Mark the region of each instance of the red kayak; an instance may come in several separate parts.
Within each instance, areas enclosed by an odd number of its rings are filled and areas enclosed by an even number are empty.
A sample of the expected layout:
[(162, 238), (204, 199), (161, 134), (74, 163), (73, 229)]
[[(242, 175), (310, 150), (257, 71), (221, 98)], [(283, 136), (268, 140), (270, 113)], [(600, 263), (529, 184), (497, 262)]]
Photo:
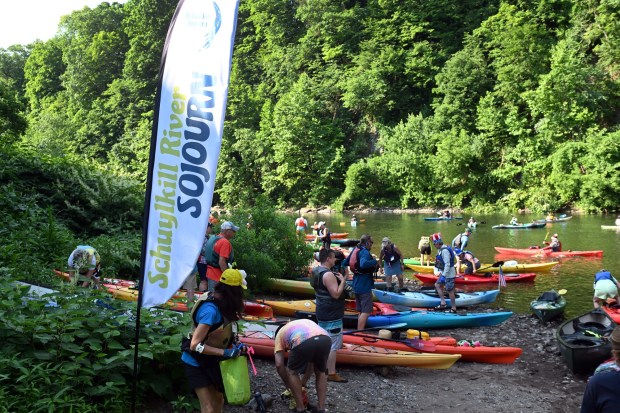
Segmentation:
[[(499, 274), (495, 273), (483, 275), (458, 275), (455, 280), (455, 284), (468, 284), (499, 283)], [(508, 273), (504, 275), (506, 282), (521, 282), (534, 281), (537, 273)], [(424, 283), (435, 283), (439, 277), (432, 274), (415, 273), (414, 275), (421, 281)]]
[(614, 306), (605, 305), (601, 307), (616, 323), (620, 324), (620, 306), (614, 305), (616, 306)]
[(526, 249), (512, 248), (494, 247), (497, 252), (501, 254), (512, 255), (519, 255), (534, 256), (558, 258), (574, 257), (578, 256), (583, 257), (603, 257), (603, 250), (578, 251), (573, 251), (569, 250), (565, 251), (554, 252), (549, 249), (541, 248), (528, 248)]
[[(433, 353), (446, 354), (461, 354), (460, 360), (463, 361), (487, 363), (500, 364), (512, 364), (521, 354), (523, 349), (514, 347), (489, 347), (485, 346), (473, 347), (456, 346), (456, 340), (451, 337), (431, 337), (429, 341), (435, 344), (435, 348)], [(370, 345), (400, 351), (419, 352), (421, 351), (407, 345), (406, 340), (398, 341), (393, 341), (383, 340), (379, 337), (363, 333), (356, 334), (343, 334), (343, 341), (346, 343), (366, 346)]]

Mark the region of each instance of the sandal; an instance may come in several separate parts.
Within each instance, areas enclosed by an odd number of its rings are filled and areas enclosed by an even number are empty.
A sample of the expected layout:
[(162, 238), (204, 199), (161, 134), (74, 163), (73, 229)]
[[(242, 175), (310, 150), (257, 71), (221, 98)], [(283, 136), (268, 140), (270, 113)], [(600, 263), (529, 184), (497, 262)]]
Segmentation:
[(445, 310), (447, 308), (447, 304), (441, 304), (435, 307), (433, 308), (436, 310)]
[(457, 312), (457, 310), (455, 309), (451, 309), (447, 312), (449, 313), (456, 314)]

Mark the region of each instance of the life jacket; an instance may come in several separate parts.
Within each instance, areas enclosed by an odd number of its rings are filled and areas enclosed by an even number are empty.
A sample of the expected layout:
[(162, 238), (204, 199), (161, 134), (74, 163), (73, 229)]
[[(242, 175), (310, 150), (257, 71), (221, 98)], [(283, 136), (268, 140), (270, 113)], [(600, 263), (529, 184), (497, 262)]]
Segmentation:
[[(223, 321), (210, 326), (208, 334), (203, 343), (212, 347), (224, 349), (228, 348), (232, 342), (234, 330), (236, 330), (236, 324), (229, 321), (223, 317)], [(198, 324), (196, 317), (199, 308), (207, 302), (213, 302), (217, 307), (217, 303), (212, 293), (209, 292), (201, 295), (195, 303), (191, 311), (191, 317), (193, 324), (187, 336), (190, 340)]]
[(436, 257), (435, 263), (435, 267), (443, 271), (446, 265), (443, 261), (442, 255), (441, 253), (443, 249), (447, 249), (449, 251), (450, 255), (450, 259), (449, 266), (451, 267), (455, 266), (456, 260), (456, 258), (454, 252), (451, 247), (445, 245), (440, 248)]
[(462, 239), (463, 233), (459, 234), (453, 239), (452, 243), (455, 247), (460, 248), (462, 244)]
[[(322, 266), (319, 266), (314, 268), (312, 272), (311, 285), (315, 289), (316, 305), (316, 312), (317, 320), (324, 321), (330, 321), (340, 319), (344, 316), (345, 308), (345, 289), (338, 299), (334, 299), (323, 282), (323, 278), (324, 274), (332, 270)], [(338, 285), (341, 281), (337, 279)]]
[(359, 253), (362, 247), (358, 246), (352, 251), (349, 257), (349, 266), (350, 270), (354, 273), (368, 274), (372, 274), (375, 272), (375, 268), (364, 269), (360, 268), (360, 264), (358, 258)]
[(384, 258), (384, 262), (391, 266), (393, 262), (400, 262), (401, 257), (396, 251), (394, 248), (394, 244), (392, 243), (389, 250), (386, 248), (383, 249)]
[(331, 233), (327, 228), (323, 228), (318, 230), (318, 235), (324, 245), (327, 244), (331, 244)]
[(595, 283), (601, 280), (613, 280), (612, 277), (611, 273), (608, 271), (600, 271), (595, 274)]
[[(214, 249), (216, 242), (220, 239), (225, 237), (219, 235), (210, 237), (205, 246), (204, 250), (204, 254), (207, 264), (213, 267), (218, 268), (220, 267), (219, 260), (220, 256), (216, 253)], [(234, 261), (234, 254), (232, 250), (226, 262), (231, 265)]]
[(295, 224), (298, 227), (302, 227), (306, 228), (306, 223), (304, 219), (300, 217), (296, 219)]
[(467, 250), (463, 250), (463, 253), (466, 254), (467, 254), (471, 255), (472, 259), (475, 263), (479, 262), (479, 261), (476, 257), (472, 252)]

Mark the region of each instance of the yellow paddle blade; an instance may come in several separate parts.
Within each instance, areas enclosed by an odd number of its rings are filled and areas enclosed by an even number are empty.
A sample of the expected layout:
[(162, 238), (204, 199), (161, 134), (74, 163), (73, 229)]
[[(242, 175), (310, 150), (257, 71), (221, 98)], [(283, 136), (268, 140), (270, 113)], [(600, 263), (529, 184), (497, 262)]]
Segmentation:
[(565, 289), (560, 289), (558, 292), (559, 295), (563, 295), (567, 293), (567, 290)]

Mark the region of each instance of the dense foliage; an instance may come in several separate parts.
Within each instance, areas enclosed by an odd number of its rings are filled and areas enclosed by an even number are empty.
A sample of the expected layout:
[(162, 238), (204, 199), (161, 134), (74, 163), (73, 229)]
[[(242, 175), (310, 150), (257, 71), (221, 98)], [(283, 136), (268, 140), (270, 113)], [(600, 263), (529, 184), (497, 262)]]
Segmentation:
[[(614, 209), (620, 204), (620, 180), (617, 138), (618, 123), (620, 40), (620, 6), (616, 0), (443, 0), (411, 2), (384, 0), (346, 1), (299, 1), (245, 0), (240, 3), (224, 139), (218, 171), (217, 202), (230, 206), (252, 203), (262, 193), (278, 207), (325, 205), (346, 208), (359, 205), (405, 207), (444, 205), (479, 208), (490, 205), (550, 210), (573, 206), (592, 211)], [(177, 1), (130, 0), (125, 4), (107, 3), (63, 17), (57, 37), (47, 41), (0, 51), (0, 142), (32, 145), (41, 153), (54, 157), (70, 155), (92, 160), (112, 170), (144, 179), (147, 162), (153, 103), (163, 41)]]

